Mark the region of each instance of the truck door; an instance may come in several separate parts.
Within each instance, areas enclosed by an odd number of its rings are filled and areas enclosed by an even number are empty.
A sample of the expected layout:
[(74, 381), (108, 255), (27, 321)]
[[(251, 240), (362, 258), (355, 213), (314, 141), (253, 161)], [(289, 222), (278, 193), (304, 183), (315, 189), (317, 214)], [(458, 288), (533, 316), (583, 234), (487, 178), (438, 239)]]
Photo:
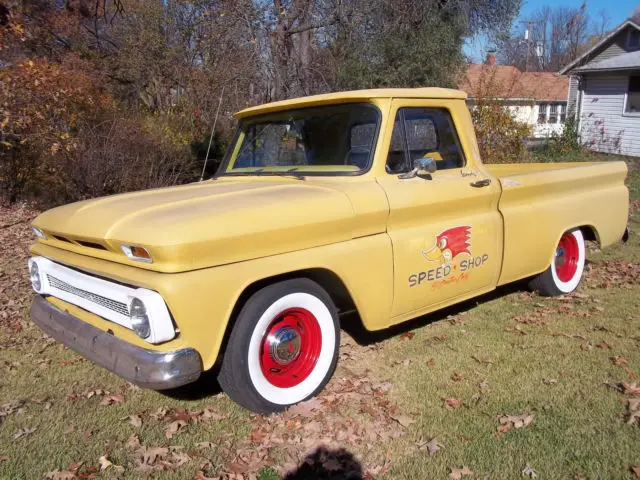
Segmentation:
[[(387, 231), (392, 241), (394, 264), (394, 297), (392, 317), (416, 315), (495, 288), (501, 266), (502, 238), (502, 220), (497, 208), (500, 192), (499, 182), (493, 182), (473, 158), (467, 158), (456, 129), (456, 115), (471, 126), (466, 106), (447, 108), (447, 102), (439, 100), (437, 106), (425, 107), (425, 100), (393, 100), (391, 112), (395, 119), (387, 158), (386, 175), (377, 179), (387, 194), (390, 209)], [(438, 169), (434, 174), (403, 179), (401, 174), (409, 172), (416, 158), (433, 157)]]

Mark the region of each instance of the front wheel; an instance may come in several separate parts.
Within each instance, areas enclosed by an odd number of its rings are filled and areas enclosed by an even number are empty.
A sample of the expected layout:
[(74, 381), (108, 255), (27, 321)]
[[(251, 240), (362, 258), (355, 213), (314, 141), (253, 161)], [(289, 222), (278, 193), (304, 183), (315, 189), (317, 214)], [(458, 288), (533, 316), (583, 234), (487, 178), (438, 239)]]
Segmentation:
[(556, 296), (573, 292), (578, 286), (581, 280), (586, 259), (586, 255), (584, 238), (582, 233), (578, 228), (564, 233), (559, 242), (552, 262), (548, 269), (532, 279), (529, 285), (534, 290), (545, 296)]
[(318, 284), (308, 279), (303, 278), (284, 281), (266, 287), (253, 294), (242, 308), (231, 333), (218, 379), (223, 390), (238, 404), (257, 413), (273, 413), (314, 396), (322, 390), (334, 372), (338, 358), (339, 338), (339, 325), (337, 311), (329, 295)]

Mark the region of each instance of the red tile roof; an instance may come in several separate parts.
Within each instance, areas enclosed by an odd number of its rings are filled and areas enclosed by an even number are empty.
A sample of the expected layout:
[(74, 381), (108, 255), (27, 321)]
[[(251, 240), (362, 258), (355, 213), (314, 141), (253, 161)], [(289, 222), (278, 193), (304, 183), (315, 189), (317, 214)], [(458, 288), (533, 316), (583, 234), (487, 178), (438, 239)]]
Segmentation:
[(511, 99), (530, 99), (542, 101), (566, 101), (568, 94), (569, 78), (550, 72), (523, 72), (514, 66), (477, 64), (469, 64), (458, 88), (468, 93), (469, 97), (476, 98), (480, 96), (488, 98)]

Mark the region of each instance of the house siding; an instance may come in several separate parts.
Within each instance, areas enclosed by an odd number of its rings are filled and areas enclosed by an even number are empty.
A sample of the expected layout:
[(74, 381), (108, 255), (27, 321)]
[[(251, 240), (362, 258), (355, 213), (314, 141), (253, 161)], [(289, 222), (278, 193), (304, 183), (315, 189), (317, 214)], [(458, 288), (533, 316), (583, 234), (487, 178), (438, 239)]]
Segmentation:
[(586, 75), (584, 79), (584, 90), (581, 117), (581, 141), (590, 148), (599, 152), (621, 154), (625, 155), (640, 156), (640, 116), (623, 115), (624, 105), (628, 84), (628, 75)]
[(627, 38), (630, 27), (624, 29), (611, 39), (609, 44), (605, 45), (603, 49), (590, 58), (589, 62), (595, 62), (614, 57), (627, 52)]
[(578, 101), (579, 81), (579, 77), (571, 75), (569, 78), (568, 96), (567, 103), (567, 117), (573, 117), (577, 114)]
[(607, 42), (589, 54), (580, 62), (578, 66), (585, 66), (629, 52), (627, 45), (627, 40), (630, 29), (635, 27), (627, 26)]

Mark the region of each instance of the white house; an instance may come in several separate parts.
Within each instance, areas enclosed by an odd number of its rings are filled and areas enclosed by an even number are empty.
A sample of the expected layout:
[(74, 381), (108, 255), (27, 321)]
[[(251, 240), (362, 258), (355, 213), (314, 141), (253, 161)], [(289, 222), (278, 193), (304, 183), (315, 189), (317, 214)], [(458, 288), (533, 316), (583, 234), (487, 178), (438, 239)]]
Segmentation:
[(561, 70), (560, 74), (571, 76), (568, 98), (569, 113), (577, 119), (581, 141), (590, 148), (596, 151), (634, 156), (640, 156), (640, 24), (630, 19), (621, 24), (581, 56)]
[(472, 64), (468, 66), (459, 88), (467, 92), (471, 106), (480, 98), (501, 101), (515, 119), (533, 126), (533, 138), (545, 138), (563, 132), (567, 110), (567, 95), (569, 84), (568, 78), (550, 72), (523, 72), (514, 66), (500, 65), (496, 64), (494, 53), (489, 53), (485, 64)]

